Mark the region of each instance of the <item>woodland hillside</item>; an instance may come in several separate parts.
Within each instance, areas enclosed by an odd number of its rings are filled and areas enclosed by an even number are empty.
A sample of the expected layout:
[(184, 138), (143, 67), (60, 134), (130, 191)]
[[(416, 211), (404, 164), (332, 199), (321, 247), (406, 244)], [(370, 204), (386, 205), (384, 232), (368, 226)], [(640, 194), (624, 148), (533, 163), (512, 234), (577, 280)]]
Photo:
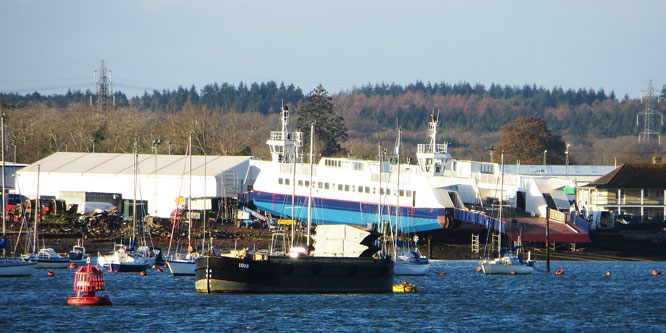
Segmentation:
[[(570, 145), (571, 164), (610, 164), (634, 161), (650, 161), (652, 157), (665, 155), (655, 135), (648, 144), (639, 144), (638, 135), (644, 128), (644, 117), (636, 117), (646, 107), (642, 100), (625, 97), (620, 100), (611, 92), (582, 89), (578, 90), (548, 89), (531, 85), (521, 87), (472, 85), (467, 83), (450, 84), (417, 82), (406, 86), (381, 84), (360, 87), (330, 95), (333, 111), (345, 120), (347, 139), (341, 144), (346, 156), (375, 159), (378, 141), (385, 146), (392, 145), (397, 135), (397, 125), (403, 129), (403, 156), (414, 156), (416, 144), (424, 142), (431, 113), (439, 113), (439, 142), (450, 142), (449, 151), (455, 158), (490, 160), (489, 147), (498, 147), (500, 143), (500, 128), (520, 117), (542, 118), (549, 130)], [(270, 131), (279, 129), (278, 113), (283, 101), (293, 113), (289, 128), (295, 128), (301, 104), (306, 95), (296, 86), (266, 82), (247, 85), (213, 84), (200, 89), (195, 88), (158, 91), (130, 98), (119, 92), (115, 93), (115, 108), (97, 108), (97, 96), (90, 92), (71, 91), (64, 95), (16, 94), (0, 94), (0, 99), (6, 122), (10, 156), (20, 163), (31, 163), (57, 151), (91, 151), (102, 152), (130, 152), (135, 141), (141, 153), (153, 153), (156, 146), (158, 154), (184, 154), (188, 132), (193, 134), (194, 154), (251, 155), (270, 158), (265, 142)], [(664, 133), (660, 116), (650, 118), (653, 130)], [(652, 110), (664, 114), (666, 105), (654, 103)]]

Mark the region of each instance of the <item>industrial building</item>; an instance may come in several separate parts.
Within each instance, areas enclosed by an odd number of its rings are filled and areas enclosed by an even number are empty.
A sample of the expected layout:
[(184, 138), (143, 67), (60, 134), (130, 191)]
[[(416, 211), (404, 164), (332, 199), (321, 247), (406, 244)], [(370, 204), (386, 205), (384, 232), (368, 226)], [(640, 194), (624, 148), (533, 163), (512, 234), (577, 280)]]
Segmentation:
[[(134, 154), (106, 153), (58, 152), (40, 160), (18, 171), (16, 183), (21, 194), (31, 198), (48, 196), (59, 200), (69, 192), (88, 192), (120, 194), (123, 199), (135, 199), (147, 203), (148, 214), (166, 218), (188, 197), (196, 198), (209, 197), (236, 198), (237, 194), (248, 190), (245, 182), (248, 178), (251, 156), (199, 156), (138, 154), (135, 162)], [(83, 204), (79, 202), (67, 202), (68, 204)]]

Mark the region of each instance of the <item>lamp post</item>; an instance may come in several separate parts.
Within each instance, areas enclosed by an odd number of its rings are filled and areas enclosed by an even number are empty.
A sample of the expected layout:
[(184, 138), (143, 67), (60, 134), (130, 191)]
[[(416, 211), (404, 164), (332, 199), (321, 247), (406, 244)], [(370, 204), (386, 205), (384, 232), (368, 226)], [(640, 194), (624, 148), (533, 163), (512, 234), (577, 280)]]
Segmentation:
[(566, 145), (565, 158), (566, 156), (565, 165), (566, 177), (568, 180), (568, 172), (569, 158), (569, 154), (570, 144), (568, 144)]
[(157, 157), (158, 145), (162, 143), (162, 139), (154, 139), (152, 143), (153, 143), (154, 155), (154, 202), (153, 204), (155, 208), (155, 216), (157, 216), (157, 198), (158, 194), (157, 183)]
[(543, 160), (544, 168), (544, 170), (547, 164), (547, 160), (546, 156), (547, 154), (547, 150), (544, 150), (543, 156)]
[(171, 153), (171, 142), (169, 141), (167, 141), (168, 149), (168, 155), (172, 154)]
[(92, 153), (95, 153), (95, 139), (92, 139), (90, 140), (92, 144)]

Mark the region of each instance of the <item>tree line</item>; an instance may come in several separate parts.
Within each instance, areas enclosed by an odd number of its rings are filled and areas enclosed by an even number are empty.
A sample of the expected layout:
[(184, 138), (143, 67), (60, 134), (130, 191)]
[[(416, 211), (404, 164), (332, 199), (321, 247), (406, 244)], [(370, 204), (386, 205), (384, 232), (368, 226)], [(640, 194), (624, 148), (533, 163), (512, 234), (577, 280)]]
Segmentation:
[[(394, 139), (396, 127), (402, 128), (406, 152), (424, 140), (430, 113), (440, 112), (439, 142), (447, 141), (454, 157), (487, 160), (487, 146), (500, 146), (500, 128), (522, 117), (540, 118), (550, 131), (569, 144), (579, 163), (608, 164), (614, 157), (621, 156), (629, 160), (638, 156), (644, 157), (659, 151), (659, 147), (634, 147), (636, 135), (642, 130), (642, 119), (636, 115), (645, 108), (640, 100), (625, 98), (620, 102), (613, 93), (607, 94), (602, 90), (582, 89), (577, 90), (547, 89), (533, 85), (514, 87), (493, 84), (487, 89), (483, 85), (416, 82), (408, 85), (384, 84), (369, 85), (330, 95), (320, 86), (307, 97), (296, 85), (271, 82), (233, 85), (228, 83), (206, 85), (200, 90), (195, 87), (156, 91), (128, 99), (122, 92), (115, 92), (116, 109), (100, 111), (87, 105), (98, 97), (90, 92), (70, 91), (62, 95), (0, 93), (3, 110), (8, 116), (12, 144), (17, 147), (19, 162), (29, 163), (56, 151), (91, 151), (93, 141), (97, 152), (130, 152), (135, 140), (139, 142), (140, 150), (151, 153), (154, 138), (171, 142), (172, 153), (182, 151), (188, 132), (194, 132), (196, 152), (208, 154), (242, 154), (268, 157), (265, 145), (267, 134), (279, 126), (278, 113), (283, 102), (290, 107), (293, 122), (308, 132), (309, 120), (322, 112), (309, 107), (325, 101), (325, 115), (335, 129), (325, 135), (342, 139), (324, 148), (322, 152), (365, 158), (376, 158), (376, 143), (383, 140), (385, 145)], [(655, 104), (655, 111), (664, 113), (666, 104)], [(163, 143), (160, 151), (166, 151)]]

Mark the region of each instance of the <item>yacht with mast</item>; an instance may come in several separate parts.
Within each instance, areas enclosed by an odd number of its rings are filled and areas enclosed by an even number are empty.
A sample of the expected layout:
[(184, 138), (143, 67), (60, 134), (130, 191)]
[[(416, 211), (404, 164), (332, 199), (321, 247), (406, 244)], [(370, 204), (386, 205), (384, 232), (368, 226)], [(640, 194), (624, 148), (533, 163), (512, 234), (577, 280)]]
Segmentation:
[(2, 237), (0, 240), (0, 248), (2, 251), (2, 257), (0, 257), (0, 276), (29, 276), (33, 273), (37, 263), (36, 262), (24, 261), (19, 258), (11, 257), (6, 256), (7, 239), (6, 234), (6, 216), (7, 198), (5, 170), (5, 153), (4, 136), (5, 128), (4, 121), (5, 115), (0, 112), (0, 118), (1, 142), (0, 147), (2, 159)]
[[(488, 233), (486, 239), (486, 249), (484, 252), (484, 257), (480, 263), (480, 267), (483, 274), (509, 274), (513, 275), (520, 274), (531, 274), (534, 270), (534, 263), (528, 255), (528, 260), (523, 260), (517, 251), (519, 250), (519, 247), (509, 248), (502, 248), (502, 236), (504, 223), (502, 221), (503, 199), (501, 196), (499, 202), (499, 208), (498, 219), (492, 220), (497, 224), (498, 232), (498, 240), (497, 253), (498, 257), (494, 259), (490, 258), (490, 252), (488, 248), (488, 240), (492, 232), (492, 227), (488, 226)], [(504, 158), (502, 152), (502, 176), (503, 174)], [(503, 188), (503, 176), (502, 178), (500, 194)]]
[[(176, 253), (172, 255), (167, 254), (167, 264), (173, 276), (191, 275), (191, 276), (195, 275), (195, 267), (196, 259), (200, 257), (200, 254), (194, 251), (192, 240), (192, 212), (193, 208), (192, 203), (192, 138), (191, 133), (189, 135), (187, 151), (189, 170), (189, 193), (187, 205), (188, 211), (188, 224), (187, 253)], [(205, 244), (205, 224), (203, 230), (203, 235), (202, 251)], [(204, 207), (204, 224), (206, 219), (205, 214), (205, 204)], [(171, 252), (171, 245), (167, 251)], [(176, 223), (176, 218), (174, 215), (174, 223)], [(206, 163), (204, 162), (204, 168)]]
[(135, 247), (137, 238), (136, 232), (137, 228), (136, 224), (138, 219), (136, 197), (137, 197), (138, 157), (136, 143), (135, 143), (133, 152), (134, 158), (134, 197), (132, 207), (132, 235), (129, 243), (130, 247), (129, 250), (125, 244), (115, 244), (113, 254), (102, 256), (98, 252), (97, 265), (111, 272), (140, 272), (145, 270), (154, 263), (147, 257), (148, 249), (145, 245), (145, 237), (144, 240), (144, 246), (139, 247), (140, 251), (135, 251)]

